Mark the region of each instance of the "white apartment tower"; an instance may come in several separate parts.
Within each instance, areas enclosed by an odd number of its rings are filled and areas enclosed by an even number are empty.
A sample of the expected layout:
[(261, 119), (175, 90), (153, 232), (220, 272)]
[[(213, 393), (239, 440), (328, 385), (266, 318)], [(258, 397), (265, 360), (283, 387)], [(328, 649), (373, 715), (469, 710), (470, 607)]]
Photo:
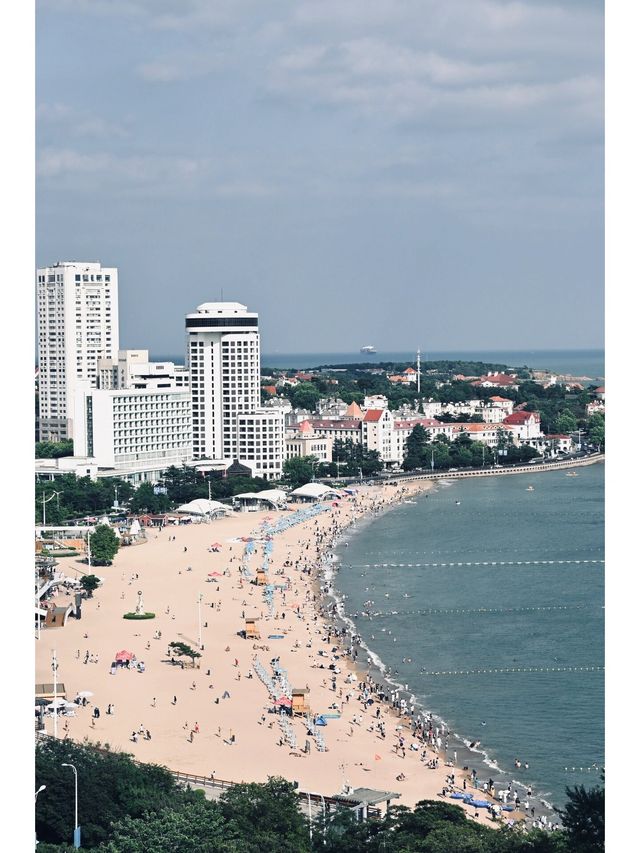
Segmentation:
[(190, 375), (192, 408), (193, 450), (194, 459), (237, 459), (237, 416), (251, 413), (260, 407), (260, 344), (257, 313), (249, 313), (246, 306), (233, 302), (218, 302), (199, 305), (196, 312), (186, 315), (187, 354), (186, 360)]
[(37, 269), (38, 352), (40, 372), (40, 439), (55, 441), (73, 437), (73, 425), (76, 383), (86, 380), (92, 388), (97, 384), (99, 358), (117, 359), (119, 344), (118, 309), (118, 277), (116, 268), (107, 268), (96, 262), (59, 262), (53, 266)]
[(261, 409), (260, 404), (260, 343), (257, 313), (248, 312), (247, 307), (236, 302), (216, 302), (199, 305), (196, 312), (186, 316), (187, 355), (192, 405), (193, 459), (237, 460), (250, 466), (255, 476), (277, 479), (281, 475), (284, 450), (284, 415), (279, 411)]

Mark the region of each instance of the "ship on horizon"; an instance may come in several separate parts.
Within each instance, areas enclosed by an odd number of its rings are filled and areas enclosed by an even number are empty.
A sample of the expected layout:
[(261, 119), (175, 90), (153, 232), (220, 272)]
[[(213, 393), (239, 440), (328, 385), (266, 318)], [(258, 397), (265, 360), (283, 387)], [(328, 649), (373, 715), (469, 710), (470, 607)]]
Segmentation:
[(367, 345), (360, 348), (360, 352), (366, 354), (373, 354), (377, 353), (377, 351), (375, 347), (371, 345)]

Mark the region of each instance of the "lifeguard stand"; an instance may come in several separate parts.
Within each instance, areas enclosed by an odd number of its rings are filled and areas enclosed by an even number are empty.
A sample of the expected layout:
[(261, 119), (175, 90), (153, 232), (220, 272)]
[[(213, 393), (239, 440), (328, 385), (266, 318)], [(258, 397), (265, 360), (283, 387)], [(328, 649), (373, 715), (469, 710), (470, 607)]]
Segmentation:
[(270, 582), (264, 569), (258, 569), (256, 573), (256, 585), (266, 585)]
[(257, 620), (254, 616), (250, 618), (245, 618), (245, 635), (246, 639), (260, 639), (260, 633), (257, 626)]
[(292, 688), (292, 715), (306, 715), (311, 713), (308, 697), (310, 692), (308, 688)]

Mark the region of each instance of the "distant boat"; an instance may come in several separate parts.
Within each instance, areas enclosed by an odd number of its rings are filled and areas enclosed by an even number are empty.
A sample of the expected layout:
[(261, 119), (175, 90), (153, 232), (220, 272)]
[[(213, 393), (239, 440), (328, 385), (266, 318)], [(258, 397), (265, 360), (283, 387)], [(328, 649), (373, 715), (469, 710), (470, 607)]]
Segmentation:
[(531, 485), (529, 485), (526, 490), (530, 492), (533, 491), (534, 491), (534, 487)]
[(376, 354), (377, 352), (376, 348), (371, 345), (367, 345), (360, 348), (360, 352), (366, 354)]
[(577, 472), (573, 471), (571, 471), (567, 473), (566, 476), (571, 477), (576, 477), (578, 476)]
[(416, 501), (410, 500), (405, 500), (403, 502), (406, 504), (416, 505)]

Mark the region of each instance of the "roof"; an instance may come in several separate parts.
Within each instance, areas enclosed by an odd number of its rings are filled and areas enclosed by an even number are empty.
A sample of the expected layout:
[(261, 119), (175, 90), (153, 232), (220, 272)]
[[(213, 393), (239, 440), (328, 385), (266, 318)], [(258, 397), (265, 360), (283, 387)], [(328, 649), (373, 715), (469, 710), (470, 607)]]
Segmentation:
[(570, 440), (570, 436), (563, 434), (547, 434), (546, 437), (547, 439), (562, 440)]
[(328, 419), (312, 419), (309, 421), (315, 429), (346, 429), (359, 430), (361, 421), (354, 419), (339, 419), (334, 420)]
[(363, 412), (360, 406), (355, 401), (351, 401), (353, 402), (347, 407), (345, 414), (350, 418), (357, 418), (362, 419), (363, 415)]
[(347, 794), (338, 794), (333, 798), (343, 801), (356, 803), (358, 804), (365, 803), (370, 806), (375, 806), (376, 804), (401, 797), (399, 793), (384, 791), (380, 791), (368, 788), (357, 788), (352, 790)]
[(505, 398), (498, 396), (491, 396), (489, 399), (494, 402), (503, 402), (512, 403), (513, 401), (507, 398)]
[(382, 417), (385, 411), (381, 409), (371, 409), (366, 412), (364, 419), (365, 422), (378, 422)]
[(409, 367), (402, 372), (405, 374), (414, 374), (417, 372), (414, 368), (410, 367)]
[(218, 501), (212, 501), (202, 498), (200, 499), (195, 499), (178, 507), (176, 512), (202, 516), (218, 512), (226, 512), (230, 509)]
[(272, 489), (270, 490), (264, 490), (256, 492), (249, 492), (235, 495), (233, 499), (258, 500), (264, 501), (274, 505), (286, 502), (286, 494), (284, 491), (277, 489)]
[(597, 388), (596, 388), (594, 393), (605, 393), (605, 386), (601, 386)]
[(463, 431), (471, 433), (472, 432), (474, 433), (486, 431), (495, 431), (502, 425), (498, 424), (494, 424), (469, 422), (470, 423), (464, 423), (452, 424), (453, 431), (461, 432)]
[(325, 499), (331, 497), (339, 497), (341, 493), (321, 483), (312, 482), (314, 483), (308, 483), (292, 491), (290, 495), (320, 499)]
[(497, 374), (488, 375), (480, 377), (477, 381), (472, 384), (479, 385), (486, 383), (499, 386), (511, 386), (518, 383), (518, 377), (508, 374), (495, 373)]
[(274, 395), (277, 393), (277, 389), (275, 385), (268, 385), (266, 386), (262, 386), (262, 390), (263, 390), (267, 393)]
[(540, 414), (537, 412), (519, 411), (507, 416), (502, 423), (509, 425), (517, 425), (527, 423), (533, 418), (534, 421), (539, 422), (540, 420)]
[(301, 433), (313, 433), (313, 426), (309, 420), (304, 420), (298, 424), (298, 428)]
[(394, 429), (412, 429), (415, 425), (420, 425), (424, 427), (442, 426), (443, 424), (438, 420), (430, 418), (420, 418), (422, 419), (404, 420), (396, 420), (394, 423)]

